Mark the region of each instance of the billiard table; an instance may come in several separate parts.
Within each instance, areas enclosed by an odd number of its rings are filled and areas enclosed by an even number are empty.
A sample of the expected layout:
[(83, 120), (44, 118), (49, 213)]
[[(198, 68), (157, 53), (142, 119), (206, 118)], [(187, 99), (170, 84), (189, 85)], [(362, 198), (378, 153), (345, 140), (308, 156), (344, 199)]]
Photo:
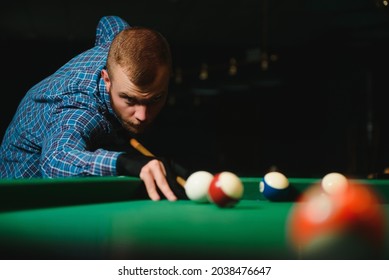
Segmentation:
[[(242, 200), (232, 208), (220, 208), (213, 204), (201, 204), (186, 200), (171, 202), (163, 200), (155, 202), (146, 198), (143, 184), (139, 179), (130, 177), (90, 177), (86, 178), (0, 180), (0, 255), (1, 259), (159, 259), (298, 259), (302, 257), (291, 248), (286, 232), (288, 216), (295, 202), (269, 202), (259, 193), (259, 178), (241, 177), (245, 190)], [(379, 195), (382, 202), (380, 206), (389, 215), (389, 180), (367, 179), (358, 181), (371, 186)], [(320, 180), (313, 178), (289, 178), (290, 184), (300, 193)], [(384, 259), (389, 259), (389, 243), (383, 244)]]

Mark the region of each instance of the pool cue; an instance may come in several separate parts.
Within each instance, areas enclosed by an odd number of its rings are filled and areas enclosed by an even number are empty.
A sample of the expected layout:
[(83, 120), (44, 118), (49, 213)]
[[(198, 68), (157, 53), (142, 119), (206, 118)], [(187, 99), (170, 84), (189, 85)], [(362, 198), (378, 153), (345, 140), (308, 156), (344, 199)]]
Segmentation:
[[(154, 155), (140, 143), (135, 139), (133, 138), (131, 138), (130, 141), (131, 146), (137, 150), (141, 153), (146, 156), (154, 157)], [(177, 175), (176, 180), (180, 186), (184, 187), (186, 182), (182, 177), (178, 176)]]

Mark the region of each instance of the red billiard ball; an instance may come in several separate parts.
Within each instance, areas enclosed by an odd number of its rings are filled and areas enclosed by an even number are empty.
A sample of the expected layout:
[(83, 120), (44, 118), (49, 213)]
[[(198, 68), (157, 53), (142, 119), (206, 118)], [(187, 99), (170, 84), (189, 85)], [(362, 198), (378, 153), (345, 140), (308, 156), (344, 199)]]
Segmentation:
[(359, 184), (349, 184), (347, 190), (333, 194), (329, 194), (324, 191), (320, 185), (316, 185), (307, 190), (301, 197), (299, 201), (293, 206), (289, 215), (287, 229), (287, 237), (293, 249), (303, 258), (343, 259), (376, 258), (380, 256), (385, 237), (385, 220), (384, 213), (380, 205), (380, 199), (369, 187)]
[(242, 182), (238, 176), (231, 172), (226, 171), (215, 174), (211, 182), (209, 187), (208, 194), (210, 201), (220, 207), (232, 207), (239, 202), (243, 195), (244, 188)]

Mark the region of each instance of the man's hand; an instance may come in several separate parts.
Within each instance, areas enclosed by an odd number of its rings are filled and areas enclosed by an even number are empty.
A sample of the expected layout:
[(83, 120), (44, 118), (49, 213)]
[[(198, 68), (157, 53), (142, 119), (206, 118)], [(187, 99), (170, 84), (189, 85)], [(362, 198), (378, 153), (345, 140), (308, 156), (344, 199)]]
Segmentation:
[(174, 193), (170, 187), (166, 176), (167, 176), (166, 170), (162, 162), (156, 159), (155, 159), (148, 162), (141, 170), (139, 175), (140, 179), (144, 182), (148, 196), (153, 200), (160, 200), (160, 195), (158, 189), (169, 201), (173, 201), (177, 200), (177, 196)]
[(136, 156), (123, 153), (118, 157), (117, 164), (117, 175), (139, 176), (144, 183), (148, 196), (153, 200), (160, 200), (162, 195), (170, 201), (174, 201), (178, 199), (188, 199), (183, 186), (179, 185), (177, 181), (177, 176), (184, 178), (188, 178), (188, 172), (181, 166), (170, 160), (163, 158), (159, 158), (144, 156), (142, 155)]

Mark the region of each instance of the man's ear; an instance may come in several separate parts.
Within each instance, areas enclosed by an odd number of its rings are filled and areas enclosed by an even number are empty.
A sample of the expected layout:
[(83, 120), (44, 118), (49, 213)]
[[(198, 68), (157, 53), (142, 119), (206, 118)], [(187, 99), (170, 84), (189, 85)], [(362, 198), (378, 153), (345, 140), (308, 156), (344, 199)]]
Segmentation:
[(101, 71), (101, 75), (104, 81), (107, 92), (111, 91), (110, 90), (111, 85), (111, 81), (107, 71), (108, 70), (104, 69)]

